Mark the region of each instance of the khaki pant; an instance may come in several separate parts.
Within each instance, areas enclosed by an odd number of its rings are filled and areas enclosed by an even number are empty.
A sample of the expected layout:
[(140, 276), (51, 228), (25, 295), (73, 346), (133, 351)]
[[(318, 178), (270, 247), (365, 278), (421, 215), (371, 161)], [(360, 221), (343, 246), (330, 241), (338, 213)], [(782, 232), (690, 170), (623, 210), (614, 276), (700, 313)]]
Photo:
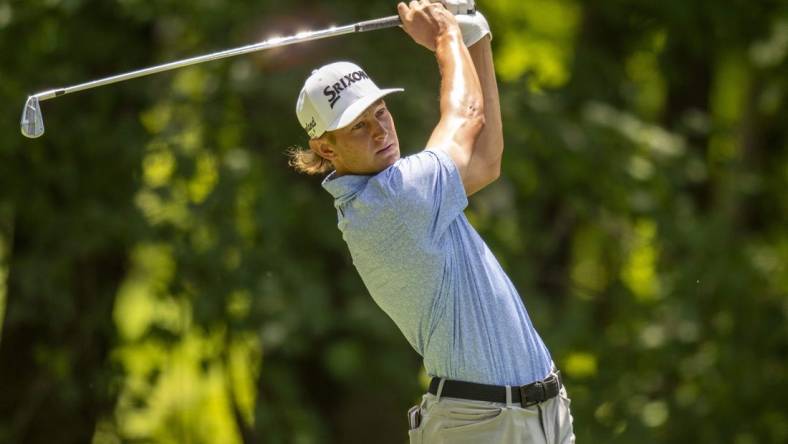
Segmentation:
[(524, 408), (517, 404), (509, 404), (448, 398), (429, 394), (424, 395), (421, 405), (421, 424), (415, 429), (409, 431), (410, 444), (460, 444), (464, 443), (485, 444), (503, 444), (514, 443), (537, 444), (571, 444), (575, 443), (570, 410), (570, 401), (563, 386), (559, 395), (538, 405)]

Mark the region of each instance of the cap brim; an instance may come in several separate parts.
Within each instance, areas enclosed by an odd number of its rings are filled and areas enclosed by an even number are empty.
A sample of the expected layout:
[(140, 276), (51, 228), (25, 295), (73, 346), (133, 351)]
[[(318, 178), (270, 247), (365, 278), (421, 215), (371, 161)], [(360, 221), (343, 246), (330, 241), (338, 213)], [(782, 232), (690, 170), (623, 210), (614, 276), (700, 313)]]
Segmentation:
[(381, 89), (378, 93), (367, 96), (357, 101), (351, 105), (333, 122), (326, 128), (326, 131), (331, 131), (343, 128), (349, 125), (357, 118), (368, 108), (383, 97), (395, 92), (402, 92), (405, 90), (401, 88), (391, 88), (389, 89)]

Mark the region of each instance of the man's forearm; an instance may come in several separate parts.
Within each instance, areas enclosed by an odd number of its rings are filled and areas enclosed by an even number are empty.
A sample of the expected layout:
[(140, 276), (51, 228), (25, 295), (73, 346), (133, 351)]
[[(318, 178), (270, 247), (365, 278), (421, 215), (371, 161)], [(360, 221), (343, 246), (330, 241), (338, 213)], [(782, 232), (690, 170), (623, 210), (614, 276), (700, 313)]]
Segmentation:
[(458, 29), (456, 32), (448, 32), (440, 35), (437, 42), (435, 53), (441, 75), (440, 110), (442, 116), (454, 116), (462, 118), (474, 118), (482, 110), (483, 106), (482, 100), (483, 94), (480, 83), (477, 77), (472, 59), (468, 59), (468, 54), (463, 46), (462, 39)]
[(483, 92), (472, 59), (463, 43), (459, 29), (455, 27), (449, 32), (441, 34), (437, 39), (435, 53), (441, 76), (440, 103), (441, 117), (431, 136), (427, 146), (432, 147), (441, 147), (451, 156), (461, 175), (466, 191), (470, 194), (478, 187), (472, 175), (468, 175), (468, 168), (477, 137), (484, 125), (484, 105)]
[(490, 40), (488, 35), (469, 48), (469, 52), (473, 61), (481, 86), (484, 98), (484, 105), (485, 125), (476, 141), (470, 162), (469, 167), (474, 175), (488, 177), (490, 182), (496, 179), (499, 174), (504, 143), (503, 137), (499, 95)]
[(446, 146), (445, 140), (452, 140), (450, 152), (462, 173), (466, 170), (470, 160), (474, 143), (483, 125), (484, 119), (483, 102), (483, 92), (472, 59), (463, 44), (459, 28), (438, 37), (435, 54), (441, 75), (440, 102), (441, 119), (433, 132), (430, 142), (438, 141), (438, 145)]
[(398, 10), (405, 31), (418, 43), (435, 52), (441, 75), (440, 102), (440, 120), (434, 129), (426, 146), (443, 150), (451, 157), (460, 174), (466, 194), (470, 195), (491, 181), (489, 177), (469, 174), (469, 165), (476, 145), (476, 141), (485, 124), (485, 98), (474, 61), (464, 43), (462, 34), (455, 18), (441, 5), (424, 0), (411, 2), (408, 6), (404, 2), (398, 3)]

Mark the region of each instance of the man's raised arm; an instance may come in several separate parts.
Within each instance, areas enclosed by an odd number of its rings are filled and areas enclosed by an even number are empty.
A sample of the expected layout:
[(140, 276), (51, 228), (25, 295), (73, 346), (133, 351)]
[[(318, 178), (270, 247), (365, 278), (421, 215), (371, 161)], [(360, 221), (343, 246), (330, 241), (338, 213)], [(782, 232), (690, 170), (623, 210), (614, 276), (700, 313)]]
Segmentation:
[(471, 169), (471, 165), (477, 140), (485, 125), (484, 96), (473, 60), (463, 41), (461, 32), (453, 15), (440, 4), (422, 0), (421, 2), (399, 3), (398, 9), (405, 31), (418, 43), (435, 52), (441, 76), (440, 103), (440, 121), (434, 129), (427, 146), (444, 150), (453, 160), (459, 171), (467, 195), (472, 194), (493, 180)]
[(491, 38), (489, 34), (468, 48), (483, 90), (485, 125), (475, 143), (470, 161), (466, 171), (467, 179), (463, 179), (473, 186), (466, 185), (466, 194), (470, 195), (481, 189), (498, 178), (500, 174), (501, 162), (504, 144), (503, 136), (499, 94), (493, 61), (491, 45)]

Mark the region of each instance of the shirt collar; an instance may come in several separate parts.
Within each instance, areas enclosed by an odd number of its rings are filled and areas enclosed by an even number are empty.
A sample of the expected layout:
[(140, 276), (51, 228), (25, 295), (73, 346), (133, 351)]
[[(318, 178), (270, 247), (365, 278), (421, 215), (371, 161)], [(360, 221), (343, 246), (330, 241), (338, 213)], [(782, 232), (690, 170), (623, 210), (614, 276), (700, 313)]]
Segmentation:
[(356, 194), (362, 190), (372, 176), (360, 175), (345, 175), (337, 177), (334, 170), (323, 180), (322, 185), (335, 199), (335, 204), (340, 205), (345, 203), (355, 197)]

